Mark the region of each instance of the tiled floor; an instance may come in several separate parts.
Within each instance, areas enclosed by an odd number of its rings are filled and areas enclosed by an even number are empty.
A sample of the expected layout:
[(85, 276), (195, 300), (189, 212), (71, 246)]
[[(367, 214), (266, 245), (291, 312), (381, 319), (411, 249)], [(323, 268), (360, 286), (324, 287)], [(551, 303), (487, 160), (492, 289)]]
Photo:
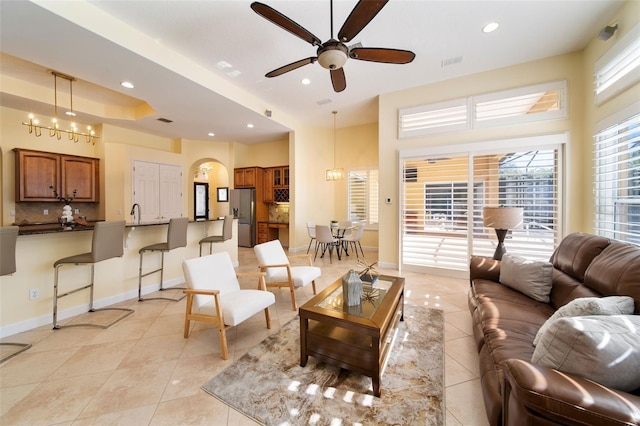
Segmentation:
[[(252, 421), (202, 391), (199, 387), (297, 314), (291, 308), (288, 290), (275, 290), (277, 304), (271, 308), (272, 330), (266, 330), (263, 314), (259, 314), (228, 332), (229, 360), (220, 359), (217, 331), (204, 323), (194, 323), (190, 338), (184, 339), (182, 333), (185, 302), (147, 301), (140, 303), (133, 299), (120, 305), (135, 308), (135, 313), (106, 330), (85, 327), (69, 328), (54, 331), (46, 327), (12, 336), (3, 340), (33, 343), (32, 348), (0, 365), (0, 425), (98, 425), (108, 424), (145, 425), (149, 424), (188, 425), (254, 425)], [(402, 273), (406, 280), (406, 303), (431, 306), (446, 311), (445, 343), (446, 425), (487, 425), (479, 382), (478, 361), (472, 337), (471, 322), (466, 300), (469, 281), (414, 273)], [(357, 269), (355, 258), (339, 261), (334, 258), (332, 265), (327, 258), (315, 261), (323, 272), (317, 290), (323, 289), (351, 268)], [(240, 248), (239, 255), (240, 271), (255, 271), (257, 262), (252, 250)], [(298, 302), (302, 303), (312, 296), (311, 287), (297, 290)], [(108, 311), (90, 314), (94, 317), (115, 315)], [(368, 252), (367, 259), (375, 258), (376, 252)], [(245, 282), (243, 286), (254, 286), (255, 282)], [(163, 294), (178, 292), (172, 289)]]

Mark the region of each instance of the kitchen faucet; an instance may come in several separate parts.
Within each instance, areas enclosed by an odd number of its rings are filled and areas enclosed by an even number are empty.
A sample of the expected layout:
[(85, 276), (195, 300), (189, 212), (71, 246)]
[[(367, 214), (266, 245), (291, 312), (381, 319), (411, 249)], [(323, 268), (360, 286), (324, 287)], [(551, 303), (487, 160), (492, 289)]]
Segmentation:
[(140, 224), (141, 216), (141, 209), (139, 204), (138, 203), (134, 203), (130, 212), (130, 215), (133, 216), (133, 222), (135, 222), (135, 212), (136, 206), (138, 209), (137, 224)]

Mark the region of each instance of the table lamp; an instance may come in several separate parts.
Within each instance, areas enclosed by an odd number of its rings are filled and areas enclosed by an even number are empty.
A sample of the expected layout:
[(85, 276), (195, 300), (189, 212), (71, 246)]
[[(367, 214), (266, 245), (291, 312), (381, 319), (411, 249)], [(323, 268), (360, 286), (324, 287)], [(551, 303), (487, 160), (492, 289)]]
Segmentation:
[(493, 258), (496, 260), (501, 260), (506, 250), (503, 241), (509, 229), (512, 229), (522, 224), (523, 218), (523, 208), (515, 207), (484, 207), (483, 212), (483, 222), (486, 227), (494, 228), (498, 240), (498, 244), (494, 253)]

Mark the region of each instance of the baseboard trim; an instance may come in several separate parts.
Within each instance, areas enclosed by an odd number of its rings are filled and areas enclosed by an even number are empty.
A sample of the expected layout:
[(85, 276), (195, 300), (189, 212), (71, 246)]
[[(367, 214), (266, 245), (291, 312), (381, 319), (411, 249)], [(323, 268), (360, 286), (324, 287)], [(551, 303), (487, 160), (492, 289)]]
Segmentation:
[[(8, 337), (12, 335), (48, 325), (52, 325), (52, 314), (48, 314), (39, 317), (31, 318), (27, 320), (2, 326), (0, 329), (0, 338)], [(98, 300), (94, 300), (94, 308), (99, 309), (132, 299), (137, 299), (138, 293), (137, 288), (136, 289), (102, 299)], [(88, 312), (89, 304), (88, 303), (57, 311), (59, 321)], [(180, 278), (176, 278), (171, 280), (165, 281), (163, 287), (166, 289), (176, 286), (183, 286), (184, 280)], [(142, 292), (143, 295), (149, 294), (158, 291), (160, 287), (159, 283), (143, 287)]]

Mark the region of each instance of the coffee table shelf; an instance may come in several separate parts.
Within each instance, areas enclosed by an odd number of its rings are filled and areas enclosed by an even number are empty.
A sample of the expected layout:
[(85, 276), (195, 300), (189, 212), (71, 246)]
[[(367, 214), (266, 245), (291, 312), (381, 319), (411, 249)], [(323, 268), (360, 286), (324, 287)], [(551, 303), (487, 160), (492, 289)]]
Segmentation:
[(336, 366), (366, 375), (372, 378), (374, 396), (380, 396), (381, 370), (391, 349), (392, 339), (398, 324), (403, 319), (404, 309), (404, 277), (380, 276), (375, 291), (357, 307), (342, 305), (342, 282), (338, 280), (299, 308), (300, 324), (301, 366), (305, 366), (309, 356)]

